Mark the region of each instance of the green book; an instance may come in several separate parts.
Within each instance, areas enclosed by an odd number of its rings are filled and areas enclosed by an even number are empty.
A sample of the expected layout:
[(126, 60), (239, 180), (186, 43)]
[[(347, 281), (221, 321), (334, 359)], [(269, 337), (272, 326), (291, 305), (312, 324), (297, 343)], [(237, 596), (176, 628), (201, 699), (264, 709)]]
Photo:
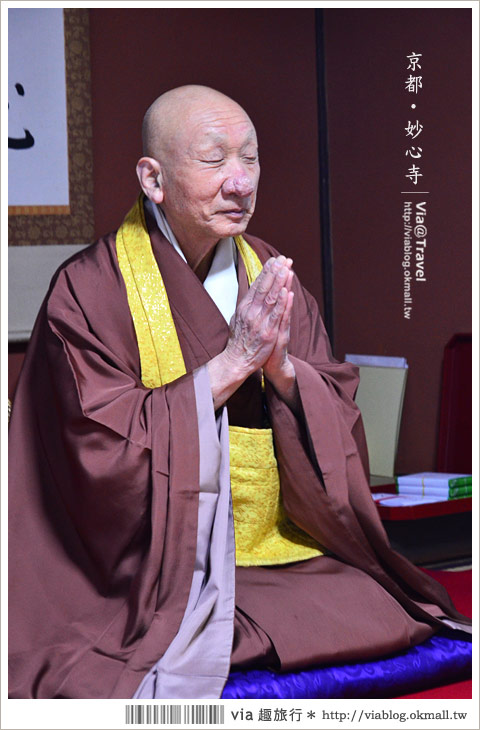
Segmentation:
[(471, 485), (469, 486), (450, 487), (449, 494), (449, 499), (452, 499), (462, 497), (470, 497), (472, 494), (472, 490)]
[(471, 476), (467, 476), (455, 478), (449, 480), (449, 485), (452, 489), (452, 487), (457, 487), (470, 486), (471, 488), (472, 482), (472, 476), (470, 475)]

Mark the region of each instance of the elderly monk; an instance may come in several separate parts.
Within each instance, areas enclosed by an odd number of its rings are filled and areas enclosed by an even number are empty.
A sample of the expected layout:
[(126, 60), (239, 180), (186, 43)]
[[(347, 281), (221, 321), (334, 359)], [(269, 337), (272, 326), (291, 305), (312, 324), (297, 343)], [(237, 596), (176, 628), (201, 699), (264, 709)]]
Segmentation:
[(390, 548), (368, 488), (365, 442), (354, 398), (357, 369), (333, 360), (316, 304), (293, 274), (292, 261), (258, 238), (244, 234), (254, 210), (259, 176), (257, 137), (251, 120), (238, 104), (213, 89), (188, 85), (165, 93), (148, 109), (143, 126), (144, 155), (136, 166), (142, 193), (117, 232), (101, 239), (59, 267), (39, 315), (16, 395), (11, 423), (10, 670), (11, 698), (219, 698), (230, 668), (265, 667), (281, 670), (381, 657), (423, 641), (445, 624), (464, 628), (468, 621), (456, 611), (444, 589)]

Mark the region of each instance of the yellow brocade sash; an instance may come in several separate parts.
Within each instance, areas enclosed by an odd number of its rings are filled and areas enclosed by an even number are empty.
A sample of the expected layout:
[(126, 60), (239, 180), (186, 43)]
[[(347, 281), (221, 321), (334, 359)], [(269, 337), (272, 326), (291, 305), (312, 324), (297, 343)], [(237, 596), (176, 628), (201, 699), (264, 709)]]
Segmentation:
[(303, 560), (323, 554), (318, 543), (288, 519), (282, 504), (278, 468), (274, 452), (272, 429), (257, 429), (229, 426), (231, 487), (235, 529), (236, 557), (236, 564), (241, 566), (256, 565), (274, 565)]
[[(273, 447), (272, 429), (254, 429), (232, 426), (229, 430), (231, 479), (237, 565), (271, 565), (303, 560), (323, 554), (317, 542), (293, 524), (285, 514), (281, 500), (278, 470)], [(159, 387), (182, 376), (186, 370), (164, 283), (153, 253), (144, 215), (142, 194), (127, 215), (116, 236), (116, 248), (119, 265), (126, 287), (128, 302), (135, 328), (140, 357), (142, 383), (149, 388)], [(241, 236), (235, 236), (234, 240), (245, 265), (250, 286), (262, 269), (262, 264), (253, 250)]]

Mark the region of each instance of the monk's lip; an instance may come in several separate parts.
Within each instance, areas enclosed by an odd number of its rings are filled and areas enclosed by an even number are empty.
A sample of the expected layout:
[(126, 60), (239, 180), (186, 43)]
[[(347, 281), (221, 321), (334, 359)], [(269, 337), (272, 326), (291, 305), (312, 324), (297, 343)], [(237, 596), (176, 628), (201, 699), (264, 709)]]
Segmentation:
[(241, 210), (229, 210), (221, 211), (222, 214), (236, 218), (240, 218), (244, 216), (247, 210), (243, 209), (239, 209)]

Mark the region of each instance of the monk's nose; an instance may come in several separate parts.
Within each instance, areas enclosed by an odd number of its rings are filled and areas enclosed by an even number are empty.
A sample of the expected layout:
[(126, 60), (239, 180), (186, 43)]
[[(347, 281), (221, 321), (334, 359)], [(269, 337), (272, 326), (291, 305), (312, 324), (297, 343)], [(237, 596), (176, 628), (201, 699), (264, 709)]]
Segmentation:
[(240, 173), (228, 177), (225, 181), (223, 187), (224, 193), (230, 195), (234, 194), (242, 197), (246, 197), (250, 195), (254, 192), (254, 184), (250, 177), (244, 173)]

